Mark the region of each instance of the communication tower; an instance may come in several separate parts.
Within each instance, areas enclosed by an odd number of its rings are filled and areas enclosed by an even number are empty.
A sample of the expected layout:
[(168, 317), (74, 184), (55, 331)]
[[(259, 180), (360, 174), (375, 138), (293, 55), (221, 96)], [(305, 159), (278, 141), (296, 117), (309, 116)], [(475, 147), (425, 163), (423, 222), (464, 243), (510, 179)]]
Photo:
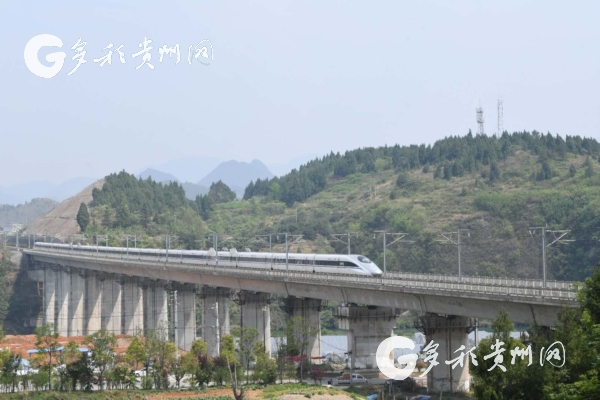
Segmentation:
[(476, 108), (476, 117), (478, 125), (478, 133), (482, 135), (484, 134), (484, 121), (483, 110), (480, 105), (480, 107)]
[(498, 134), (499, 138), (503, 133), (504, 131), (503, 122), (503, 101), (501, 97), (499, 97), (498, 100)]

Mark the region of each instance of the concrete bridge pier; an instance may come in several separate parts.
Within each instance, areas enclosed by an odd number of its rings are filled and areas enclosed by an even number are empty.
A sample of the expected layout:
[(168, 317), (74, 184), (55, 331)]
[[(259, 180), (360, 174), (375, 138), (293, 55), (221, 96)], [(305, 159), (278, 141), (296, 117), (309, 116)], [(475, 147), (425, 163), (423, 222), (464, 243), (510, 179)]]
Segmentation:
[(177, 292), (177, 347), (186, 351), (190, 351), (192, 343), (195, 339), (196, 335), (196, 304), (195, 285), (191, 284), (176, 284), (174, 288)]
[(258, 332), (257, 341), (262, 341), (265, 345), (268, 356), (271, 357), (271, 345), (270, 308), (269, 303), (270, 297), (269, 293), (243, 291), (239, 291), (239, 298), (241, 310), (241, 323), (244, 328), (255, 328)]
[(117, 275), (106, 275), (102, 283), (102, 294), (101, 317), (101, 328), (113, 334), (121, 334), (122, 330), (122, 284), (121, 277)]
[(43, 321), (44, 325), (53, 324), (56, 329), (56, 294), (58, 274), (57, 269), (47, 265), (43, 270), (44, 274), (43, 281), (44, 294), (43, 303), (44, 316)]
[(85, 300), (84, 296), (85, 290), (85, 273), (83, 270), (71, 269), (69, 273), (70, 279), (70, 289), (68, 311), (68, 336), (80, 336), (84, 334), (84, 306)]
[(144, 332), (146, 336), (151, 331), (155, 331), (156, 334), (164, 335), (168, 339), (168, 320), (167, 297), (166, 282), (158, 280), (150, 280), (144, 285), (143, 304), (143, 310)]
[[(437, 349), (438, 356), (437, 361), (439, 364), (433, 367), (427, 375), (427, 382), (428, 390), (439, 392), (455, 392), (459, 390), (464, 390), (468, 391), (470, 382), (469, 363), (470, 355), (464, 355), (463, 366), (458, 365), (452, 370), (453, 363), (449, 365), (445, 363), (446, 360), (450, 361), (460, 356), (462, 352), (466, 353), (470, 350), (468, 334), (475, 329), (471, 319), (467, 317), (455, 316), (445, 316), (429, 313), (424, 316), (419, 317), (418, 325), (420, 329), (426, 337), (426, 342), (424, 348), (432, 340), (440, 346)], [(463, 345), (464, 349), (455, 353)]]
[(395, 309), (386, 307), (369, 306), (365, 307), (359, 306), (340, 306), (336, 311), (340, 329), (347, 330), (348, 350), (352, 352), (349, 362), (351, 368), (377, 368), (376, 359), (376, 352), (379, 345), (382, 341), (393, 335), (393, 330), (396, 325), (396, 314)]
[(122, 296), (123, 323), (122, 332), (123, 334), (134, 335), (139, 332), (143, 332), (144, 326), (143, 291), (138, 278), (134, 277), (123, 277)]
[(322, 306), (322, 301), (318, 299), (301, 298), (293, 297), (288, 297), (286, 300), (286, 311), (290, 317), (300, 317), (304, 319), (312, 330), (316, 330), (317, 333), (309, 338), (308, 348), (306, 350), (306, 355), (311, 358), (313, 363), (320, 363), (320, 360), (312, 360), (312, 358), (322, 356), (321, 346), (320, 313)]
[(85, 334), (88, 335), (92, 334), (100, 330), (102, 326), (101, 322), (102, 298), (102, 290), (104, 277), (101, 273), (94, 271), (88, 270), (85, 281), (85, 314), (87, 318), (84, 325)]
[(57, 271), (56, 284), (56, 294), (55, 298), (56, 308), (56, 331), (61, 336), (68, 336), (69, 332), (69, 309), (71, 286), (71, 275), (70, 268), (66, 267), (59, 267)]
[[(203, 300), (202, 319), (202, 337), (206, 344), (207, 350), (207, 354), (212, 357), (217, 356), (221, 338), (226, 334), (230, 334), (229, 307), (229, 303), (231, 296), (231, 290), (226, 288), (217, 288), (205, 286), (202, 289), (201, 296)], [(219, 327), (218, 332), (217, 336), (217, 326)]]

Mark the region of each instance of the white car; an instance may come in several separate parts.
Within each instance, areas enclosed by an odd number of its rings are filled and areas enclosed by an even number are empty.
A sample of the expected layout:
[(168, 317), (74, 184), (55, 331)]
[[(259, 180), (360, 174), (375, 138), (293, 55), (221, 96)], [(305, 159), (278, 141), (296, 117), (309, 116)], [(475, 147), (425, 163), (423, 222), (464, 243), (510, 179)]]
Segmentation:
[[(143, 377), (146, 376), (146, 369), (144, 368), (145, 369), (138, 370), (134, 372), (134, 375), (139, 378), (139, 377)], [(154, 371), (153, 368), (149, 367), (148, 370), (148, 374), (152, 375)]]
[(344, 374), (339, 378), (334, 380), (333, 383), (336, 385), (344, 385), (368, 383), (368, 380), (361, 375), (359, 374), (352, 374), (352, 378), (350, 378), (350, 374)]

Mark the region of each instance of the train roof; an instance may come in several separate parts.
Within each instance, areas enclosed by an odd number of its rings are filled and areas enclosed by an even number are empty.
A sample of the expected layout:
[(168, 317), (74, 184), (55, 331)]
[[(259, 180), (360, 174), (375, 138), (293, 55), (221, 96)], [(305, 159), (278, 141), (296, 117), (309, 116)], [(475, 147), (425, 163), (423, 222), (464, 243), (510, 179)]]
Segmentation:
[[(218, 257), (226, 257), (236, 255), (239, 257), (262, 258), (286, 258), (286, 253), (263, 252), (227, 251), (219, 250)], [(308, 253), (288, 253), (288, 258), (299, 259), (305, 259), (317, 257), (321, 258), (340, 257), (356, 258), (360, 255), (354, 254), (330, 254)], [(121, 247), (113, 247), (109, 246), (108, 249), (115, 251), (128, 251), (134, 254), (140, 249), (147, 253), (162, 254), (166, 254), (166, 249)], [(206, 255), (211, 250), (192, 250), (170, 249), (168, 254), (179, 255), (183, 254), (200, 255)], [(35, 246), (39, 245), (43, 247), (65, 247), (70, 248), (71, 244), (39, 242), (35, 242)], [(97, 249), (101, 251), (107, 249), (107, 246), (77, 245), (73, 244), (73, 248), (96, 250)]]

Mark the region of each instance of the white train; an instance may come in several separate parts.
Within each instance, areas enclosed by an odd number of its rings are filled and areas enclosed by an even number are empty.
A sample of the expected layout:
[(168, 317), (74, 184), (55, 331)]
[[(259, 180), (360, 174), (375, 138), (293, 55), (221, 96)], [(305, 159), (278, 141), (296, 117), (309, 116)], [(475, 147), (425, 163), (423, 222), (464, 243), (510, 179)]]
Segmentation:
[[(377, 265), (366, 257), (361, 255), (317, 254), (289, 253), (286, 261), (286, 253), (239, 252), (234, 249), (227, 251), (215, 251), (212, 247), (209, 251), (199, 250), (181, 250), (173, 249), (168, 251), (169, 262), (175, 262), (210, 265), (275, 270), (354, 275), (381, 276), (382, 272)], [(161, 259), (166, 261), (167, 253), (166, 249), (150, 249), (117, 247), (74, 245), (72, 250), (77, 252), (101, 254), (107, 256), (123, 257), (127, 252), (131, 258), (136, 256), (142, 259)], [(39, 249), (71, 250), (71, 244), (56, 244), (41, 242), (36, 242), (34, 248)]]

